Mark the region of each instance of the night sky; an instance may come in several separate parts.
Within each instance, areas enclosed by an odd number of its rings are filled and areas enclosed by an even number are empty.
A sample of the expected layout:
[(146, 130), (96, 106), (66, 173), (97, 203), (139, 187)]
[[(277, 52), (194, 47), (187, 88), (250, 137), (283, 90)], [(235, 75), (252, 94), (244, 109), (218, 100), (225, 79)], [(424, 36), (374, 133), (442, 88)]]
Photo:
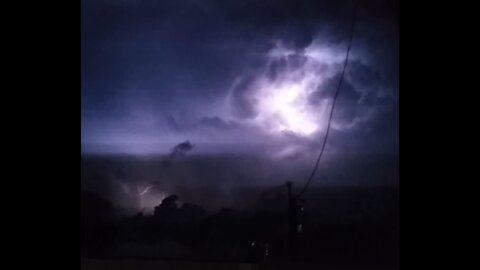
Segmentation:
[[(328, 114), (338, 82), (345, 57), (354, 5), (354, 1), (330, 1), (184, 0), (149, 1), (145, 0), (82, 0), (81, 86), (82, 90), (81, 127), (82, 153), (166, 153), (179, 142), (189, 140), (196, 146), (191, 154), (240, 154), (257, 155), (284, 160), (304, 159), (306, 166), (310, 169), (319, 150), (326, 127)], [(350, 169), (345, 161), (353, 156), (376, 164), (377, 160), (393, 160), (398, 163), (398, 2), (386, 1), (360, 1), (350, 57), (339, 98), (335, 108), (332, 127), (325, 155), (325, 162), (332, 162), (339, 171)], [(395, 177), (398, 173), (396, 168), (383, 175)], [(309, 174), (306, 168), (302, 175)]]

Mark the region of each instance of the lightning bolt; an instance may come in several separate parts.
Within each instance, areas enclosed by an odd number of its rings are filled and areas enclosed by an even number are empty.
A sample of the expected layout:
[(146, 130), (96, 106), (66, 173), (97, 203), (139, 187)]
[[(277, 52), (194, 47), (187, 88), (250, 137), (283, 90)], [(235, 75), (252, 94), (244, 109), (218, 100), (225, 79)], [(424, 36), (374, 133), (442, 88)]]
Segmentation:
[(150, 185), (146, 187), (143, 191), (139, 193), (139, 196), (141, 196), (147, 193), (153, 186), (154, 185)]

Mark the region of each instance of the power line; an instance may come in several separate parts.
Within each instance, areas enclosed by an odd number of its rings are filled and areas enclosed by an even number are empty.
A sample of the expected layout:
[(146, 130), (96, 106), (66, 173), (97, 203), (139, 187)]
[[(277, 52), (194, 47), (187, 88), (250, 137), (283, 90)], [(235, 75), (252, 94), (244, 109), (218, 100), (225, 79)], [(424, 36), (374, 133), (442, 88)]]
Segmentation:
[(335, 94), (330, 112), (329, 119), (325, 136), (322, 145), (321, 150), (319, 154), (314, 167), (305, 185), (296, 197), (299, 198), (305, 191), (309, 186), (317, 170), (320, 160), (323, 155), (326, 144), (329, 134), (332, 119), (335, 105), (340, 91), (347, 64), (353, 38), (355, 22), (356, 22), (356, 16), (358, 4), (358, 0), (355, 2), (352, 20), (351, 26), (348, 46), (345, 59), (343, 68)]

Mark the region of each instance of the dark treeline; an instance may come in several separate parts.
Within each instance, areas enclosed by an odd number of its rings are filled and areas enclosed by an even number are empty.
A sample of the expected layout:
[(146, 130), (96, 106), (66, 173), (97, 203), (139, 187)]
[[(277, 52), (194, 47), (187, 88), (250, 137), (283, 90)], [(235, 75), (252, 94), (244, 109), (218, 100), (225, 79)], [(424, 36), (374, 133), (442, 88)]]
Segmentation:
[[(153, 214), (147, 216), (141, 212), (133, 216), (119, 217), (115, 215), (115, 206), (92, 193), (82, 191), (82, 256), (102, 258), (145, 258), (168, 259), (204, 260), (255, 261), (279, 261), (287, 259), (287, 201), (284, 194), (262, 198), (257, 206), (246, 211), (227, 207), (209, 214), (201, 205), (189, 203), (179, 204), (177, 195), (172, 195), (164, 199), (161, 204), (155, 207)], [(388, 196), (383, 192), (383, 197), (390, 197), (393, 200), (376, 202), (380, 207), (365, 206), (361, 199), (354, 200), (346, 210), (342, 209), (336, 216), (331, 210), (336, 208), (334, 201), (328, 198), (329, 193), (338, 200), (339, 196), (351, 197), (360, 191), (351, 190), (344, 192), (334, 190), (321, 194), (325, 210), (309, 208), (308, 201), (313, 201), (315, 196), (307, 200), (301, 219), (302, 228), (299, 234), (298, 251), (298, 261), (313, 261), (328, 264), (392, 265), (398, 263), (398, 210), (395, 192)], [(382, 190), (372, 190), (369, 196), (370, 198)]]

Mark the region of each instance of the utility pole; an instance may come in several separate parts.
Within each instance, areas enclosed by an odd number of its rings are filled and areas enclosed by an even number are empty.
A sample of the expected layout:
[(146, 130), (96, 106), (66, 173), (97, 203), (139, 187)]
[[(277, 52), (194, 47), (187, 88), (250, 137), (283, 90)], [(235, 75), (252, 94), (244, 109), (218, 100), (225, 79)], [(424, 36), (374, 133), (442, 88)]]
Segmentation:
[(298, 212), (298, 207), (296, 198), (292, 194), (292, 182), (287, 182), (288, 196), (288, 257), (290, 261), (296, 261), (297, 257), (297, 239), (298, 215), (297, 210)]

